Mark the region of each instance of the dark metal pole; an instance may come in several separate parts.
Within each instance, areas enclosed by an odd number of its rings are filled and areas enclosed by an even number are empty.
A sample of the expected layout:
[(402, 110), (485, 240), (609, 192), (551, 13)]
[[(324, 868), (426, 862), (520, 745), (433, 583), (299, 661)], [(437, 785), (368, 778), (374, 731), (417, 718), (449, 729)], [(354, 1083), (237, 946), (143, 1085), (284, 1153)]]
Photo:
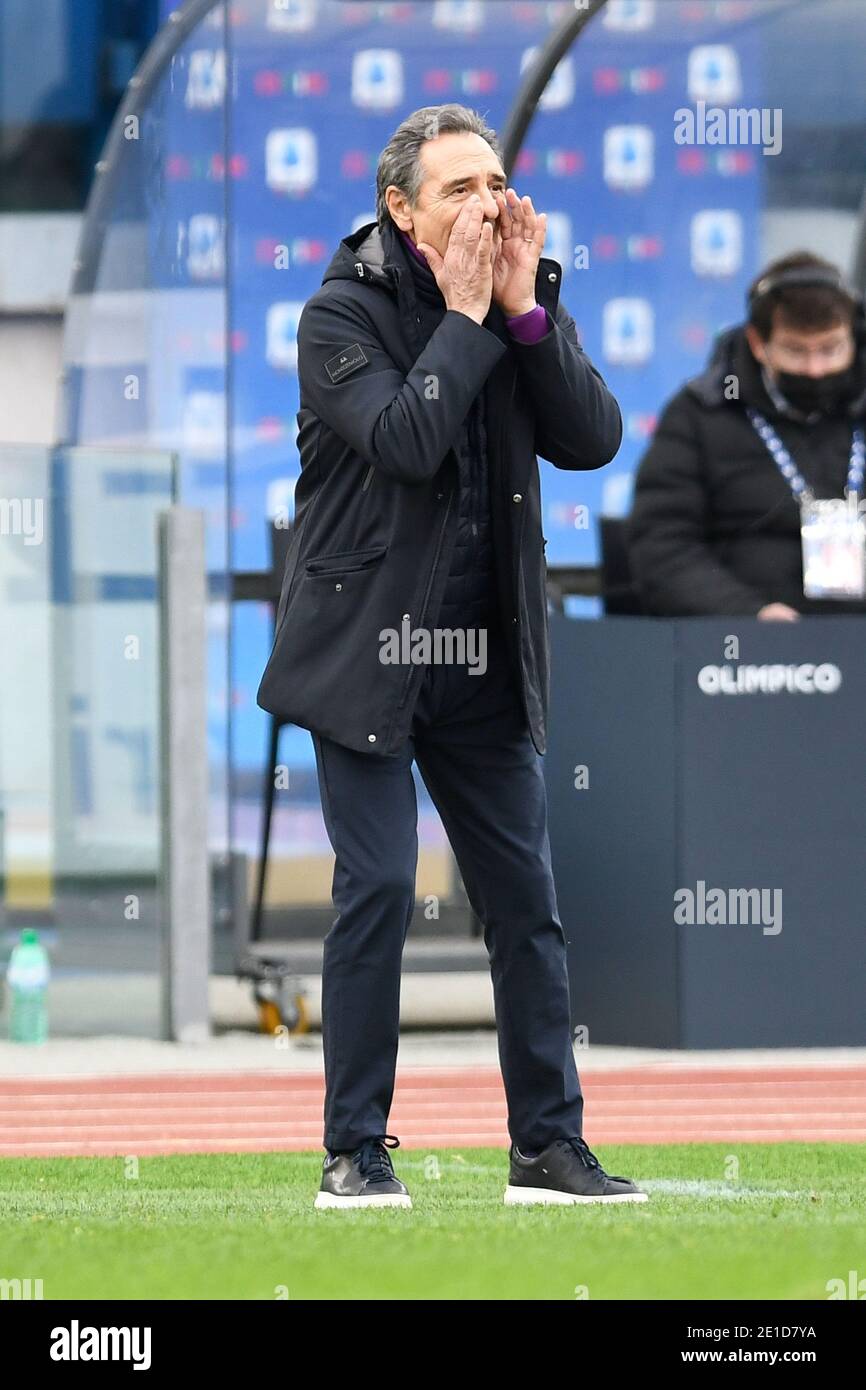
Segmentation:
[(505, 123), (500, 140), (502, 146), (506, 173), (510, 175), (541, 96), (557, 64), (577, 40), (586, 26), (605, 5), (608, 0), (575, 0), (575, 13), (567, 17), (558, 28), (551, 33), (534, 62), (527, 70)]

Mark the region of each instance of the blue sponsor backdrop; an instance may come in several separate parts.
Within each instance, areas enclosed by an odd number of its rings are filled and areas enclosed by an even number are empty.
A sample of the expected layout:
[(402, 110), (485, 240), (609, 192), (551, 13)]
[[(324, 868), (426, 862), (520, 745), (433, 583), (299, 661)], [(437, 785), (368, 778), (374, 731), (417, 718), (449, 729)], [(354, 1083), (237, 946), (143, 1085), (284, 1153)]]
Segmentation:
[[(342, 236), (373, 217), (376, 158), (396, 124), (417, 106), (456, 100), (475, 107), (501, 129), (532, 51), (574, 6), (537, 0), (444, 0), (414, 3), (342, 3), (338, 0), (237, 0), (200, 29), (178, 65), (166, 114), (166, 222), (185, 238), (188, 284), (226, 283), (230, 369), (226, 383), (218, 369), (189, 372), (187, 403), (167, 402), (165, 408), (193, 423), (201, 438), (218, 437), (228, 405), (232, 569), (262, 568), (266, 563), (265, 516), (290, 505), (298, 467), (296, 444), (296, 321)], [(634, 467), (652, 431), (661, 402), (703, 363), (716, 330), (741, 316), (745, 286), (758, 269), (758, 220), (767, 158), (759, 144), (677, 143), (677, 110), (761, 105), (760, 37), (755, 0), (611, 0), (574, 51), (561, 62), (536, 113), (511, 181), (549, 216), (546, 252), (563, 266), (562, 299), (577, 322), (581, 340), (622, 404), (626, 435), (618, 458), (601, 473), (568, 474), (541, 463), (548, 563), (593, 563), (597, 558), (597, 516), (628, 511)], [(235, 614), (233, 651), (234, 767), (261, 765), (263, 720), (253, 700), (271, 637), (265, 610), (248, 608)], [(216, 116), (230, 92), (226, 142)], [(299, 742), (288, 758), (309, 761)]]

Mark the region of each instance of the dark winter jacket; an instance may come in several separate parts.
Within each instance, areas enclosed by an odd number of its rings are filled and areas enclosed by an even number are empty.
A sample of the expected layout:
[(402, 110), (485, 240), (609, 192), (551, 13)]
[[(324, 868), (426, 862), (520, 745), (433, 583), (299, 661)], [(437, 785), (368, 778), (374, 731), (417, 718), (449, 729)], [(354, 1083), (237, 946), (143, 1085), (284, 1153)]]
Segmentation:
[(472, 404), (483, 393), (492, 536), (498, 602), (509, 661), (522, 697), (535, 748), (544, 753), (549, 685), (548, 615), (537, 454), (564, 470), (596, 469), (610, 461), (619, 447), (622, 429), (619, 407), (578, 343), (574, 322), (559, 300), (561, 266), (547, 257), (539, 260), (535, 297), (548, 313), (549, 331), (539, 342), (524, 345), (510, 337), (500, 308), (493, 302), (482, 326), (455, 310), (447, 310), (429, 336), (393, 226), (368, 223), (342, 240), (317, 291), (305, 305), (298, 328), (300, 478), (297, 482), (295, 520), (278, 608), (274, 644), (256, 696), (261, 708), (359, 751), (395, 755), (405, 745), (425, 666), (381, 662), (382, 631), (435, 627), (454, 551), (460, 479), (455, 447)]
[(766, 391), (760, 368), (740, 327), (721, 335), (705, 372), (685, 385), (666, 406), (638, 470), (628, 534), (631, 569), (646, 612), (657, 615), (756, 615), (763, 606), (779, 601), (802, 613), (866, 611), (866, 602), (805, 599), (803, 592), (799, 505), (746, 414), (746, 407), (756, 408), (774, 428), (818, 498), (842, 497), (847, 478), (853, 424), (863, 419), (866, 402), (862, 393), (836, 416), (822, 416), (810, 423), (801, 414), (774, 402)]

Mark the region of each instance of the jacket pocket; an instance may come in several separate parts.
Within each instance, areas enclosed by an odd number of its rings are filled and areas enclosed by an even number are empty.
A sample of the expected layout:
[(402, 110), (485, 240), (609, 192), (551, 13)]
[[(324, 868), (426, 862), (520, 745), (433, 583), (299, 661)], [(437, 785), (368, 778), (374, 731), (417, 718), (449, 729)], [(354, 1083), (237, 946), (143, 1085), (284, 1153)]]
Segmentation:
[(392, 594), (394, 581), (382, 559), (389, 548), (386, 544), (313, 557), (302, 566), (282, 626), (261, 681), (256, 703), (285, 720), (339, 739), (351, 734), (355, 746), (367, 747), (369, 732), (375, 732), (383, 743), (397, 681), (402, 678), (402, 667), (381, 662), (381, 630), (393, 625), (395, 613), (403, 610)]
[(333, 552), (329, 554), (309, 558), (305, 563), (305, 570), (308, 576), (328, 576), (359, 571), (373, 567), (382, 560), (388, 549), (387, 543), (344, 552)]

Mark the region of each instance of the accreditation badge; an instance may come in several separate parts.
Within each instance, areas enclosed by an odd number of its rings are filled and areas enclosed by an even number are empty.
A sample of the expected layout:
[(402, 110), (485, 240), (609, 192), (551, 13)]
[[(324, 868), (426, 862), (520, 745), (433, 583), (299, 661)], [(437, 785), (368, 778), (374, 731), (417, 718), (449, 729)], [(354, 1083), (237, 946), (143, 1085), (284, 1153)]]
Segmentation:
[(817, 599), (860, 599), (866, 596), (866, 527), (856, 505), (841, 499), (811, 499), (801, 503), (801, 538), (805, 597)]

